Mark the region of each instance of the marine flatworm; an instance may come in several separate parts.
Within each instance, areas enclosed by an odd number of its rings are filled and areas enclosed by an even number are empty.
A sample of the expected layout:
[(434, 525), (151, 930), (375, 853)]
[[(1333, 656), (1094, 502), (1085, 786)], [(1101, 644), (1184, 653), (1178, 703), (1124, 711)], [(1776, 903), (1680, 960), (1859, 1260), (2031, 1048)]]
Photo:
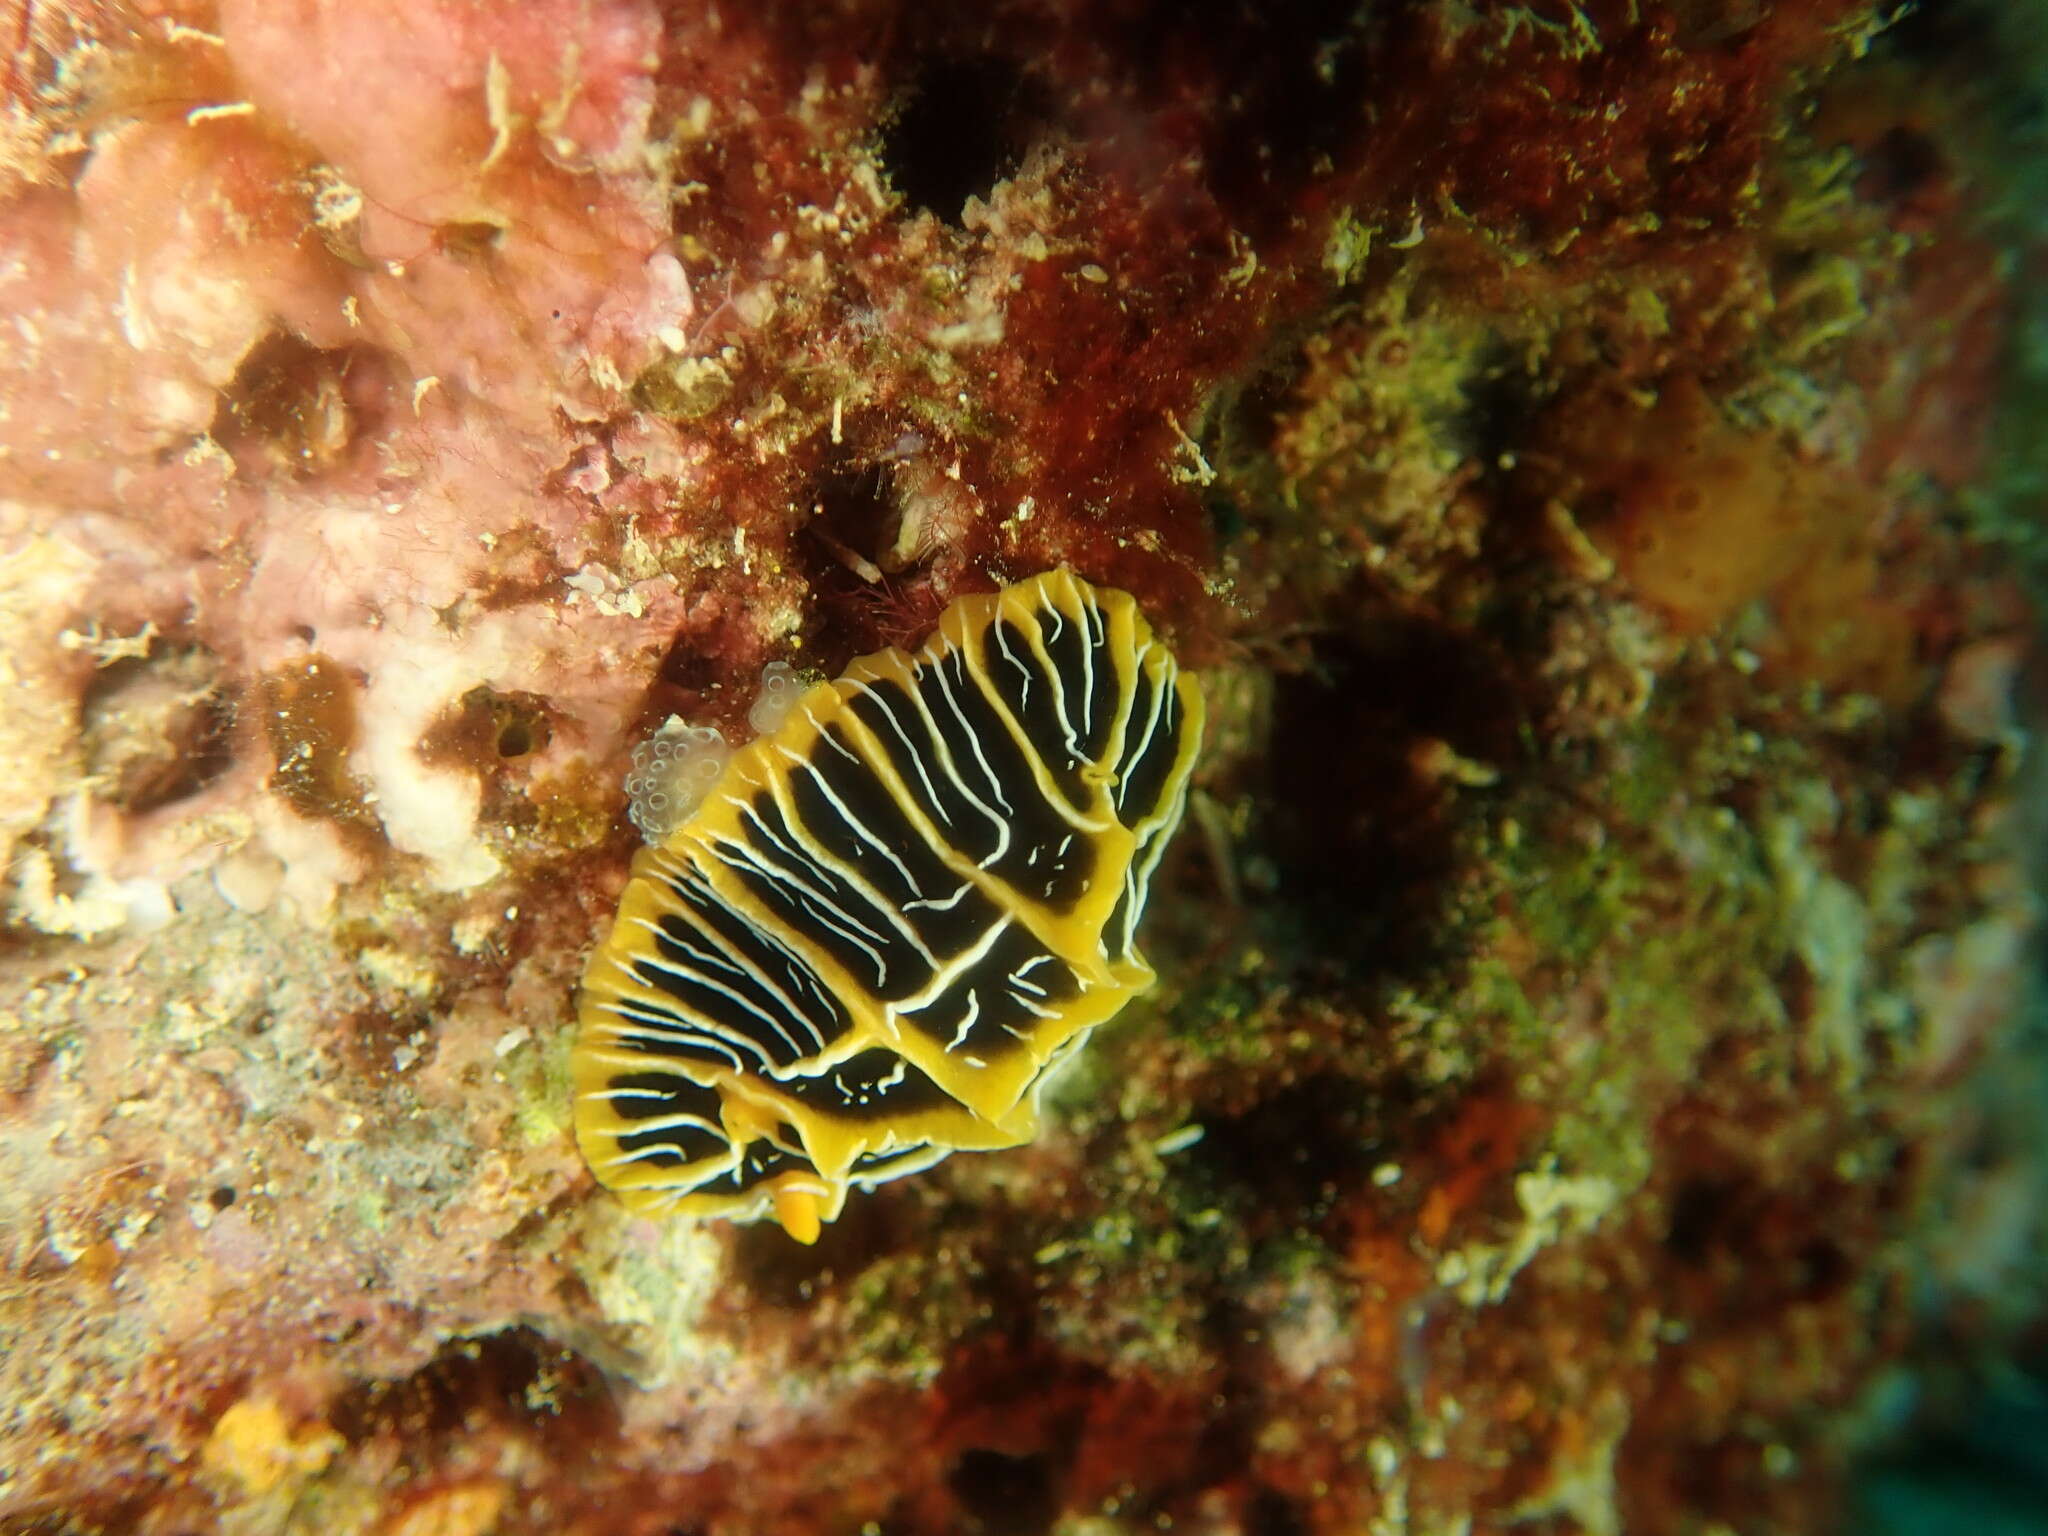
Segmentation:
[(638, 1213), (773, 1217), (806, 1244), (841, 1211), (847, 1194), (929, 1166), (954, 1151), (1015, 1147), (1036, 1134), (1039, 1092), (1049, 1069), (1154, 978), (1134, 942), (1150, 879), (1181, 813), (1202, 730), (1202, 699), (1125, 592), (1094, 588), (1064, 569), (951, 604), (921, 651), (882, 650), (804, 692), (778, 727), (734, 754), (711, 792), (683, 825), (638, 855), (611, 932), (585, 971), (573, 1065), (577, 1141), (597, 1177)]

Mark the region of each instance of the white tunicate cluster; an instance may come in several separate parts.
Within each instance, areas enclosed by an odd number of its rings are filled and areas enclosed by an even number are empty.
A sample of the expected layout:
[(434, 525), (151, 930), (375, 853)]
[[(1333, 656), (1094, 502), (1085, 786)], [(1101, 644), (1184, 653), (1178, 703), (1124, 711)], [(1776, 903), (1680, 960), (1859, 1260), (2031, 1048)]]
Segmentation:
[(763, 670), (757, 695), (749, 711), (748, 723), (758, 735), (767, 735), (777, 730), (805, 690), (804, 680), (787, 662), (775, 661), (767, 664)]
[(654, 735), (633, 750), (633, 767), (625, 782), (631, 820), (650, 843), (662, 842), (688, 819), (720, 777), (731, 750), (716, 727), (691, 726), (672, 715)]

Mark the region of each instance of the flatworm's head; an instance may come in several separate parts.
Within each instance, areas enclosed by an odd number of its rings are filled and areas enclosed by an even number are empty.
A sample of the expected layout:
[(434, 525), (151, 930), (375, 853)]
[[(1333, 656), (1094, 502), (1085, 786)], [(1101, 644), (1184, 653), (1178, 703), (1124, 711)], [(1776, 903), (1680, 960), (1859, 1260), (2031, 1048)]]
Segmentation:
[(690, 819), (638, 856), (611, 933), (585, 972), (574, 1061), (577, 1141), (597, 1177), (637, 1212), (776, 1219), (804, 1243), (841, 1212), (847, 1194), (927, 1167), (953, 1151), (1013, 1147), (1033, 1137), (1047, 1071), (1154, 978), (1135, 944), (1150, 879), (1181, 816), (1203, 725), (1202, 697), (1126, 595), (1056, 570), (999, 592), (956, 600), (920, 652), (882, 651), (802, 693), (774, 730), (738, 751)]

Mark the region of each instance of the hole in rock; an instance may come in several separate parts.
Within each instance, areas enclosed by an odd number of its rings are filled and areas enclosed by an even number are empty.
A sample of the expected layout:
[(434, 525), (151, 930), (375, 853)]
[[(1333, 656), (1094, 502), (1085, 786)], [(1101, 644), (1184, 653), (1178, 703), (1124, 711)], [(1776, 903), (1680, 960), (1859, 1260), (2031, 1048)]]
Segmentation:
[(1311, 669), (1279, 680), (1275, 695), (1270, 765), (1274, 852), (1284, 893), (1304, 921), (1326, 931), (1334, 950), (1362, 967), (1394, 954), (1420, 955), (1440, 909), (1438, 887), (1454, 865), (1450, 790), (1430, 766), (1446, 746), (1468, 762), (1505, 768), (1518, 760), (1523, 706), (1507, 663), (1479, 636), (1406, 619), (1384, 622), (1359, 635), (1322, 637), (1315, 645)]
[(1791, 1268), (1792, 1286), (1801, 1300), (1817, 1303), (1826, 1301), (1840, 1293), (1856, 1276), (1857, 1266), (1839, 1244), (1822, 1235), (1800, 1245)]
[(1896, 125), (1886, 130), (1864, 154), (1864, 174), (1858, 190), (1870, 198), (1891, 202), (1904, 201), (1936, 184), (1947, 172), (1946, 160), (1935, 140), (1907, 125)]
[(1059, 1512), (1052, 1468), (1044, 1454), (1012, 1455), (995, 1450), (976, 1448), (961, 1453), (948, 1474), (948, 1486), (971, 1522), (969, 1529), (984, 1536), (1041, 1536), (1051, 1530)]
[(1256, 369), (1218, 393), (1218, 409), (1212, 414), (1219, 433), (1218, 451), (1224, 455), (1247, 456), (1273, 453), (1282, 426), (1299, 408), (1297, 392), (1309, 362), (1298, 341), (1276, 349)]
[(1245, 1530), (1248, 1536), (1307, 1536), (1310, 1529), (1298, 1509), (1285, 1495), (1269, 1487), (1260, 1487), (1254, 1495), (1247, 1511)]
[(233, 459), (237, 474), (255, 481), (316, 472), (334, 465), (379, 407), (385, 370), (374, 354), (361, 348), (321, 349), (288, 332), (271, 333), (250, 350), (221, 396), (209, 434)]
[(568, 1447), (581, 1448), (616, 1435), (617, 1415), (599, 1370), (593, 1364), (522, 1326), (450, 1343), (430, 1362), (408, 1378), (362, 1385), (338, 1399), (330, 1416), (333, 1428), (352, 1444), (379, 1433), (395, 1438), (414, 1466), (431, 1466), (439, 1460), (446, 1440), (482, 1433), (491, 1424), (522, 1427), (544, 1441), (559, 1439)]
[(720, 671), (706, 642), (700, 636), (680, 635), (669, 647), (657, 669), (657, 682), (690, 694), (703, 694), (719, 684)]
[(969, 196), (986, 196), (1000, 179), (1013, 171), (1047, 119), (1047, 103), (1043, 90), (1007, 59), (985, 56), (941, 57), (927, 61), (916, 72), (883, 136), (882, 157), (894, 185), (909, 203), (957, 225)]
[(1497, 344), (1486, 349), (1460, 380), (1459, 389), (1465, 407), (1452, 418), (1437, 425), (1437, 435), (1458, 447), (1480, 466), (1496, 466), (1528, 440), (1542, 402), (1537, 388), (1506, 347)]
[(275, 669), (264, 677), (261, 691), (262, 717), (275, 762), (269, 786), (301, 814), (330, 821), (367, 848), (382, 844), (382, 828), (363, 783), (349, 764), (358, 729), (356, 700), (359, 684), (349, 671), (317, 652)]
[(813, 627), (805, 639), (812, 660), (829, 675), (836, 675), (854, 657), (887, 645), (910, 646), (922, 641), (936, 618), (937, 606), (923, 601), (927, 589), (914, 572), (892, 572), (886, 565), (903, 516), (888, 470), (882, 466), (842, 462), (827, 467), (813, 482), (812, 517), (798, 546), (805, 556), (807, 578), (814, 594)]
[(1907, 61), (1918, 69), (1946, 68), (1981, 73), (1995, 72), (2001, 64), (2001, 32), (1998, 9), (1949, 0), (1930, 0), (1899, 13), (1874, 42), (1872, 56)]
[(143, 813), (192, 797), (221, 776), (231, 766), (236, 694), (225, 681), (219, 657), (203, 646), (156, 644), (145, 656), (124, 658), (102, 669), (89, 688), (81, 705), (81, 734), (87, 774), (99, 798), (127, 813)]
[(436, 720), (421, 743), (422, 755), (432, 761), (451, 762), (484, 773), (495, 771), (508, 762), (545, 749), (552, 739), (552, 720), (546, 704), (536, 695), (517, 691), (500, 692), (481, 684), (465, 694)]
[(808, 528), (835, 556), (834, 563), (845, 569), (852, 558), (878, 567), (889, 551), (901, 521), (901, 512), (892, 495), (887, 472), (880, 466), (844, 464), (827, 472), (817, 483), (812, 502), (813, 520)]
[(1283, 1090), (1237, 1115), (1212, 1117), (1202, 1141), (1185, 1156), (1206, 1175), (1216, 1189), (1241, 1193), (1259, 1226), (1289, 1227), (1318, 1221), (1333, 1199), (1364, 1182), (1373, 1147), (1364, 1125), (1371, 1098), (1366, 1085), (1333, 1073), (1324, 1073)]
[(761, 1304), (791, 1310), (808, 1309), (842, 1277), (855, 1277), (887, 1255), (902, 1251), (918, 1241), (917, 1205), (886, 1188), (875, 1191), (852, 1190), (839, 1219), (823, 1226), (818, 1241), (810, 1247), (798, 1246), (772, 1221), (739, 1226), (733, 1233), (732, 1272), (751, 1297)]
[(445, 222), (436, 228), (434, 238), (439, 249), (460, 260), (473, 260), (490, 254), (502, 243), (506, 230), (500, 225), (487, 220)]
[(1104, 25), (1116, 76), (1140, 83), (1160, 121), (1190, 120), (1200, 131), (1209, 185), (1256, 241), (1295, 215), (1291, 194), (1350, 157), (1362, 139), (1373, 101), (1361, 9), (1353, 0), (1308, 0), (1292, 5), (1248, 5), (1235, 0), (1150, 0), (1120, 9), (1121, 26)]

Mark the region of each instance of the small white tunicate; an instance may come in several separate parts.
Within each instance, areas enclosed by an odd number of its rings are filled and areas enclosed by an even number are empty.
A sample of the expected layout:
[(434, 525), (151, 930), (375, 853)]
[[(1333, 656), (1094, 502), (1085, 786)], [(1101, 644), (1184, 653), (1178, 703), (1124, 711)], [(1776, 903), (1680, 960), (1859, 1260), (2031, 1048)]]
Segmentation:
[(660, 843), (687, 820), (718, 780), (731, 750), (717, 728), (688, 725), (672, 715), (654, 735), (633, 749), (633, 767), (625, 782), (631, 820), (649, 842)]
[(749, 711), (748, 722), (757, 734), (766, 735), (777, 730), (804, 691), (804, 683), (798, 673), (786, 662), (776, 661), (767, 664), (763, 670), (758, 693)]

